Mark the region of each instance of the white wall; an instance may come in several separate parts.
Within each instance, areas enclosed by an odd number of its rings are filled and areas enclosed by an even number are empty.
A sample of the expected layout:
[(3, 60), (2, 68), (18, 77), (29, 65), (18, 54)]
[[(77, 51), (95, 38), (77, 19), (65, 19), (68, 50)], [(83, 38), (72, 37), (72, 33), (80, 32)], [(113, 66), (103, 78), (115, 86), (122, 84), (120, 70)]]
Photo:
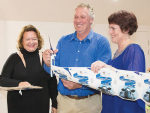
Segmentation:
[[(0, 71), (5, 61), (6, 54), (5, 49), (6, 46), (7, 48), (7, 44), (5, 38), (6, 40), (6, 22), (4, 21), (0, 21)], [(0, 91), (0, 113), (7, 113), (7, 100), (6, 102), (7, 92), (5, 91)]]

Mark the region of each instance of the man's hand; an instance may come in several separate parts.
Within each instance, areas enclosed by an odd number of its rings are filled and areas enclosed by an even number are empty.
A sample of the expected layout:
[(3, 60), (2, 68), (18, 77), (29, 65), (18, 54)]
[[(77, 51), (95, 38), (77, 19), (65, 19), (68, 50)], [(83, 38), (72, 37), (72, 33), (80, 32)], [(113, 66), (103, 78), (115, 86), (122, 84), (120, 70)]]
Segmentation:
[(80, 84), (76, 83), (62, 79), (60, 80), (64, 83), (62, 84), (69, 89), (73, 89), (80, 88), (83, 86)]
[(58, 49), (57, 49), (53, 51), (49, 49), (48, 49), (44, 51), (43, 54), (43, 58), (44, 62), (46, 65), (46, 66), (50, 67), (51, 65), (50, 60), (51, 62), (51, 54), (54, 54), (58, 52)]
[(30, 86), (32, 85), (28, 82), (20, 82), (18, 86), (21, 86), (19, 87), (24, 86)]

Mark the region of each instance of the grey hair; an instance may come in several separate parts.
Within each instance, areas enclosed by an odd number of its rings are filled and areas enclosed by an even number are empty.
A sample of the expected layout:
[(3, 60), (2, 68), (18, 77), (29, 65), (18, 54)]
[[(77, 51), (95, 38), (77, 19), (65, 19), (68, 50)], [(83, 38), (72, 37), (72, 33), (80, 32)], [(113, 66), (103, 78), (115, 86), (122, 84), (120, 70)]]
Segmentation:
[(85, 7), (89, 10), (89, 14), (90, 18), (94, 20), (95, 16), (95, 15), (93, 11), (93, 7), (88, 4), (82, 3), (80, 3), (75, 9), (75, 10), (80, 7)]

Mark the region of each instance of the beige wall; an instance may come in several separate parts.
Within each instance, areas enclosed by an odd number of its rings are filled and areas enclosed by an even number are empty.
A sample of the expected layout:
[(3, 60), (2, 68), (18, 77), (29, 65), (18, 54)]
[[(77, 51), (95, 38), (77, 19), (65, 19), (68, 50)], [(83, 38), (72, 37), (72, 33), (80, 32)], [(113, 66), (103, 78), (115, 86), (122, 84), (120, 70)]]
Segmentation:
[(107, 24), (107, 19), (110, 14), (114, 12), (122, 9), (131, 11), (135, 13), (138, 19), (139, 24), (142, 25), (150, 25), (150, 0), (119, 0), (115, 1), (111, 0), (0, 0), (0, 20), (4, 20), (23, 21), (33, 21), (52, 22), (71, 22), (73, 21), (73, 17), (74, 9), (79, 3), (83, 2), (91, 4), (93, 6), (94, 10), (96, 16), (95, 21), (96, 24)]

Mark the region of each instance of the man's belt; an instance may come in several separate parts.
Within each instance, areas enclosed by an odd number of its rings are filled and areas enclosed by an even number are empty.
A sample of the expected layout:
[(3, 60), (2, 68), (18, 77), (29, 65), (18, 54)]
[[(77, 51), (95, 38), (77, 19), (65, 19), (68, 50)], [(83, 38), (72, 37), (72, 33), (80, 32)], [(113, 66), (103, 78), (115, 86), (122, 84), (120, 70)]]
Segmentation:
[(92, 96), (98, 94), (100, 95), (100, 93), (93, 93), (95, 94), (91, 94), (87, 96), (78, 97), (78, 96), (66, 95), (67, 97), (78, 100), (80, 99), (84, 99)]

